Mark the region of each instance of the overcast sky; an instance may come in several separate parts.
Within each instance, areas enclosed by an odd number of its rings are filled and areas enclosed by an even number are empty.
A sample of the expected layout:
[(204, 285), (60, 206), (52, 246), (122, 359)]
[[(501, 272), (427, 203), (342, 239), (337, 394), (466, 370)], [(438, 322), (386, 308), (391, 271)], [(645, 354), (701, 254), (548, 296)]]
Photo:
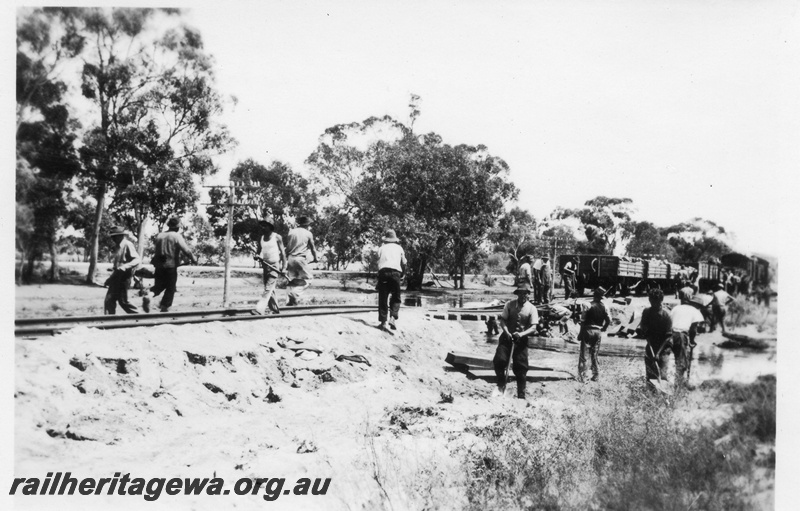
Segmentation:
[(278, 158), (304, 173), (304, 162), (325, 127), (387, 114), (406, 121), (410, 93), (422, 96), (421, 113), (414, 130), (440, 133), (448, 144), (483, 144), (510, 164), (512, 178), (521, 190), (519, 204), (540, 219), (558, 206), (577, 207), (596, 195), (632, 198), (641, 217), (663, 227), (698, 216), (713, 220), (736, 234), (742, 249), (778, 254), (779, 215), (762, 215), (794, 200), (785, 178), (798, 167), (800, 125), (797, 114), (800, 85), (797, 3), (749, 1), (635, 1), (605, 2), (585, 1), (427, 2), (221, 2), (188, 4), (187, 22), (200, 30), (208, 51), (216, 57), (220, 92), (238, 97), (238, 106), (224, 118), (241, 145), (222, 162), (226, 172), (238, 161), (250, 157), (265, 164)]

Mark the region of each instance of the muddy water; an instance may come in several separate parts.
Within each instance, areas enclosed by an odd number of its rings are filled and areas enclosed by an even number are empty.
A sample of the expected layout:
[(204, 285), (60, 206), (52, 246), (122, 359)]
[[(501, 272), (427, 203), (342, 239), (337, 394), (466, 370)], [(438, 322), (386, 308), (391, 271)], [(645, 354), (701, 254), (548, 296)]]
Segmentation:
[[(720, 333), (699, 334), (696, 339), (698, 344), (694, 351), (691, 380), (696, 383), (712, 379), (716, 379), (748, 383), (754, 381), (759, 375), (777, 374), (777, 342), (770, 342), (767, 350), (761, 351), (723, 348), (717, 347), (725, 340)], [(576, 367), (579, 350), (579, 344), (558, 339), (533, 338), (529, 343), (531, 357), (541, 358), (547, 352), (551, 352), (549, 358), (560, 354), (559, 358), (572, 358)], [(640, 339), (626, 339), (605, 335), (601, 350), (601, 357), (622, 357), (641, 360), (644, 355), (645, 341)], [(480, 321), (459, 321), (475, 343), (477, 352), (492, 356), (496, 348), (498, 335), (490, 336), (486, 334), (486, 325)]]

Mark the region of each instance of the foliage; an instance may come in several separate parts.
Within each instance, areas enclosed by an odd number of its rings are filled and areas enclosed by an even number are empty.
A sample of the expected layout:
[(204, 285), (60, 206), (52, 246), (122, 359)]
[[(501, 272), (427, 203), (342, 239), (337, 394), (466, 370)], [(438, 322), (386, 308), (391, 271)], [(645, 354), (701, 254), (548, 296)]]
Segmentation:
[(214, 236), (214, 231), (208, 220), (195, 213), (190, 219), (188, 226), (182, 233), (193, 253), (197, 257), (199, 265), (217, 265), (224, 264), (224, 241)]
[(704, 236), (692, 242), (678, 236), (673, 236), (669, 238), (669, 243), (674, 249), (676, 253), (676, 260), (682, 262), (692, 263), (713, 258), (718, 258), (725, 254), (731, 252), (731, 248), (724, 242), (718, 239)]
[(494, 245), (494, 250), (504, 252), (509, 254), (515, 267), (520, 258), (524, 255), (534, 252), (532, 241), (536, 238), (537, 224), (535, 219), (529, 212), (518, 207), (514, 207), (503, 215), (489, 234), (489, 239)]
[(66, 198), (68, 186), (79, 167), (73, 144), (76, 138), (75, 131), (80, 125), (70, 114), (66, 98), (67, 85), (61, 78), (60, 60), (74, 55), (80, 48), (70, 32), (58, 33), (58, 16), (44, 9), (22, 10), (23, 15), (17, 19), (16, 144), (17, 159), (16, 168), (16, 196), (17, 208), (16, 245), (26, 263), (18, 274), (22, 282), (30, 282), (35, 262), (47, 249), (51, 257), (50, 280), (58, 280), (56, 235), (67, 207)]
[[(274, 160), (268, 168), (250, 159), (239, 163), (231, 172), (230, 178), (233, 183), (242, 183), (245, 187), (235, 187), (234, 192), (234, 203), (246, 205), (234, 206), (233, 223), (233, 239), (235, 248), (243, 251), (252, 250), (256, 241), (260, 238), (261, 229), (258, 224), (260, 220), (271, 219), (278, 234), (285, 235), (288, 231), (292, 220), (296, 217), (307, 213), (315, 208), (317, 197), (311, 189), (309, 181), (291, 169), (290, 165)], [(212, 203), (206, 210), (215, 235), (222, 238), (226, 237), (230, 194), (229, 188), (213, 188), (209, 194)]]
[(517, 189), (508, 179), (508, 166), (504, 161), (489, 154), (485, 146), (445, 145), (440, 136), (433, 133), (417, 137), (403, 124), (389, 117), (368, 119), (361, 123), (334, 126), (324, 132), (317, 150), (306, 160), (319, 174), (319, 183), (324, 191), (338, 198), (355, 216), (368, 233), (368, 237), (377, 245), (385, 229), (394, 228), (401, 240), (410, 262), (409, 289), (419, 288), (430, 261), (441, 259), (449, 252), (451, 271), (464, 274), (473, 254), (477, 251), (502, 212), (505, 201), (516, 198)]
[(641, 222), (633, 222), (628, 228), (632, 233), (630, 241), (627, 247), (627, 255), (637, 257), (647, 257), (656, 256), (671, 261), (676, 261), (677, 253), (663, 232), (650, 222), (643, 221)]
[[(612, 401), (610, 409), (587, 415), (564, 410), (557, 416), (546, 410), (537, 410), (539, 420), (531, 421), (508, 415), (495, 415), (487, 426), (473, 426), (469, 430), (485, 441), (485, 448), (471, 452), (468, 465), (470, 484), (467, 491), (471, 509), (693, 509), (724, 510), (749, 508), (748, 493), (740, 481), (749, 477), (755, 459), (752, 441), (757, 440), (774, 441), (775, 399), (775, 379), (771, 378), (718, 394), (722, 401), (735, 403), (740, 410), (722, 424), (692, 425), (680, 420), (671, 404), (643, 391), (638, 380), (628, 380), (623, 396)], [(730, 433), (730, 443), (724, 444), (717, 440)]]
[(358, 223), (353, 215), (347, 211), (333, 206), (327, 206), (322, 213), (323, 222), (319, 222), (313, 225), (313, 229), (318, 250), (321, 254), (327, 268), (335, 270), (345, 270), (349, 263), (359, 260), (366, 230), (363, 225)]
[[(84, 135), (80, 153), (84, 171), (81, 186), (95, 198), (96, 212), (92, 231), (87, 237), (93, 240), (99, 232), (107, 195), (115, 191), (113, 208), (132, 211), (133, 226), (141, 241), (145, 223), (154, 215), (160, 219), (186, 211), (193, 198), (186, 188), (191, 175), (205, 176), (216, 171), (210, 156), (224, 151), (234, 143), (224, 127), (213, 121), (222, 111), (222, 99), (215, 91), (211, 59), (204, 53), (201, 36), (189, 27), (175, 25), (165, 30), (159, 29), (180, 14), (175, 9), (75, 8), (60, 10), (65, 21), (83, 41), (80, 86), (83, 97), (90, 102), (94, 122)], [(148, 187), (176, 179), (183, 186), (163, 188), (163, 193), (146, 194)], [(93, 243), (88, 280), (93, 281), (97, 247)]]

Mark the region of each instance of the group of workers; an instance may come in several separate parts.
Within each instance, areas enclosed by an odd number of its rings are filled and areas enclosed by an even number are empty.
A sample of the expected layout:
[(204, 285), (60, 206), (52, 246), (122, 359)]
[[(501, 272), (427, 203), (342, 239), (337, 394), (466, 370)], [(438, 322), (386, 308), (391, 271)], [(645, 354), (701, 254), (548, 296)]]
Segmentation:
[[(690, 287), (680, 291), (680, 304), (668, 311), (663, 307), (664, 293), (656, 287), (647, 294), (651, 306), (643, 311), (638, 331), (647, 341), (644, 360), (646, 379), (659, 382), (665, 379), (665, 370), (671, 353), (675, 356), (676, 382), (679, 386), (689, 387), (689, 378), (696, 335), (701, 324), (710, 323), (712, 331), (717, 324), (725, 331), (724, 321), (729, 303), (734, 299), (723, 288), (719, 283), (711, 296), (710, 313), (706, 315), (690, 301), (695, 290)], [(528, 338), (536, 333), (539, 320), (538, 310), (530, 300), (531, 288), (528, 282), (522, 281), (515, 290), (516, 299), (508, 301), (499, 317), (500, 335), (493, 362), (498, 384), (496, 392), (502, 396), (505, 392), (509, 362), (516, 381), (517, 388), (516, 397), (526, 399), (526, 378), (528, 370)], [(582, 384), (587, 381), (587, 354), (590, 361), (592, 381), (598, 381), (600, 377), (598, 356), (602, 340), (602, 332), (606, 331), (611, 321), (603, 300), (607, 290), (599, 286), (593, 292), (593, 301), (580, 315), (578, 379)], [(566, 307), (562, 307), (566, 311), (557, 318), (560, 324), (573, 315)]]
[(524, 283), (528, 285), (533, 294), (533, 304), (546, 304), (550, 303), (552, 296), (552, 289), (553, 279), (549, 256), (545, 255), (535, 259), (530, 255), (524, 255), (519, 259), (518, 282), (520, 284)]
[[(259, 222), (261, 230), (256, 258), (263, 267), (263, 293), (254, 310), (253, 314), (265, 314), (268, 307), (273, 314), (281, 312), (274, 294), (279, 277), (284, 274), (289, 280), (288, 305), (296, 305), (301, 294), (308, 288), (314, 275), (310, 265), (318, 261), (313, 234), (306, 228), (312, 223), (308, 216), (299, 216), (296, 221), (296, 227), (289, 230), (284, 244), (283, 238), (274, 231), (274, 224), (269, 219)], [(169, 312), (176, 292), (178, 268), (184, 255), (193, 265), (198, 262), (180, 232), (180, 219), (172, 216), (167, 223), (167, 230), (158, 234), (155, 239), (152, 263), (154, 267), (154, 284), (150, 289), (141, 288), (143, 312), (149, 312), (152, 299), (163, 292), (158, 309), (162, 312)], [(131, 233), (120, 226), (115, 226), (109, 234), (116, 246), (112, 262), (112, 273), (105, 283), (107, 290), (104, 306), (104, 314), (115, 314), (117, 303), (128, 314), (139, 313), (137, 307), (129, 301), (128, 294), (142, 260), (130, 238)]]

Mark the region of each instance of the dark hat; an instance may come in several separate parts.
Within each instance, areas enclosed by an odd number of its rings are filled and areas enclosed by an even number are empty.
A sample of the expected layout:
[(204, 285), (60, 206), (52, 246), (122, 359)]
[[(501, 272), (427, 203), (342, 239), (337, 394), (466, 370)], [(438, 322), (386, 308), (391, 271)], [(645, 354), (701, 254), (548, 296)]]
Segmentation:
[(574, 261), (579, 261), (579, 260), (578, 256), (573, 256), (572, 259)]
[(171, 228), (175, 228), (179, 226), (180, 224), (180, 219), (177, 217), (173, 216), (168, 219), (167, 223), (167, 227), (171, 229)]
[(269, 217), (259, 221), (259, 225), (263, 227), (267, 227), (267, 226), (274, 229), (274, 225), (273, 221), (271, 217)]
[(595, 289), (594, 288), (593, 295), (595, 297), (602, 297), (606, 295), (607, 290), (601, 286)]
[(384, 234), (383, 241), (385, 243), (395, 242), (399, 242), (399, 240), (396, 235), (395, 231), (392, 229), (387, 229)]
[(114, 236), (123, 235), (127, 234), (127, 232), (124, 228), (124, 227), (118, 225), (113, 227), (109, 233), (109, 236)]
[(519, 284), (517, 288), (515, 289), (513, 293), (518, 295), (524, 292), (525, 293), (529, 294), (531, 293), (531, 289), (530, 285), (526, 282), (522, 282), (524, 283)]
[(543, 260), (549, 260), (549, 256), (548, 255), (544, 255), (540, 258)]
[(296, 220), (297, 225), (300, 227), (304, 227), (309, 225), (313, 222), (312, 221), (309, 217), (305, 216), (299, 216)]

